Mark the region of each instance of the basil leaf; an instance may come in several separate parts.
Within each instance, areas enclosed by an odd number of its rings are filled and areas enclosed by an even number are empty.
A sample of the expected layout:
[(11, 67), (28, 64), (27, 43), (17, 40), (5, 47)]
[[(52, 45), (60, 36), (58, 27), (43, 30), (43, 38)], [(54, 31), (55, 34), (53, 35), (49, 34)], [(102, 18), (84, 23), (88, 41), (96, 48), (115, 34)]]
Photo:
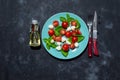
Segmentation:
[(81, 26), (78, 20), (76, 18), (75, 22), (76, 20), (77, 24), (76, 28), (79, 29)]
[(69, 56), (68, 55), (68, 52), (66, 52), (62, 50), (61, 51), (62, 55), (65, 57)]
[(78, 38), (78, 42), (80, 42), (84, 40), (84, 36), (79, 36)]
[(69, 22), (69, 23), (75, 19), (71, 17), (66, 20)]
[(50, 50), (50, 45), (48, 44), (46, 44), (47, 49)]
[(60, 35), (60, 32), (56, 31), (55, 30), (55, 35), (58, 36)]
[(54, 44), (51, 44), (52, 49), (53, 48), (56, 48), (58, 46)]
[(66, 19), (65, 17), (60, 17), (60, 21), (62, 22), (67, 20)]
[(55, 28), (55, 31), (60, 31), (62, 28), (62, 26), (59, 26)]
[(72, 37), (68, 38), (68, 40), (71, 44), (72, 42)]
[(70, 15), (68, 14), (66, 14), (67, 20), (70, 18)]
[(46, 38), (43, 39), (45, 43), (49, 40)]
[(58, 36), (60, 35), (60, 31), (62, 28), (62, 26), (57, 26), (59, 27), (55, 28), (55, 35)]

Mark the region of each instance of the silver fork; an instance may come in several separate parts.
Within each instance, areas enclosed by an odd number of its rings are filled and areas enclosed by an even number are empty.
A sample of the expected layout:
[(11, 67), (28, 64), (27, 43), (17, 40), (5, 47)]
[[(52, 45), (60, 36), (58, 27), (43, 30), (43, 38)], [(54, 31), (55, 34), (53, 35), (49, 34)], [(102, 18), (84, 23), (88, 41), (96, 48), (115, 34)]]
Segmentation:
[(88, 57), (90, 57), (91, 59), (92, 55), (92, 31), (93, 19), (91, 14), (90, 16), (88, 16), (87, 24), (88, 26), (89, 31), (89, 35), (88, 48)]

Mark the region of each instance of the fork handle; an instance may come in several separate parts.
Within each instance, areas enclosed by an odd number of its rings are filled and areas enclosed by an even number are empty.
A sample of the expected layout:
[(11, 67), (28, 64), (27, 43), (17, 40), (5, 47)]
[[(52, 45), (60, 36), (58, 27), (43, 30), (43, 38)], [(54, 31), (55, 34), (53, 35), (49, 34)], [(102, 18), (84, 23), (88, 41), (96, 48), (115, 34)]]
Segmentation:
[(88, 48), (88, 57), (91, 58), (92, 56), (92, 39), (93, 38), (89, 37)]
[(93, 41), (93, 48), (94, 54), (95, 56), (99, 56), (99, 54), (97, 46), (97, 39), (94, 38)]

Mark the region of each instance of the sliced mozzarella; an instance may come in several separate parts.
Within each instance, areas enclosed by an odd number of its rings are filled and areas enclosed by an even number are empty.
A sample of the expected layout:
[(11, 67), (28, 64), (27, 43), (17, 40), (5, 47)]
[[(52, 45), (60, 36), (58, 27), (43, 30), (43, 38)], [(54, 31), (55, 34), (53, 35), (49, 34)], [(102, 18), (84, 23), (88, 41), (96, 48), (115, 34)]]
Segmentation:
[(62, 37), (62, 42), (65, 42), (66, 40), (66, 38), (64, 37)]
[(71, 44), (67, 39), (66, 42), (67, 44)]
[(75, 44), (75, 47), (79, 47), (79, 43), (77, 41)]
[(56, 42), (52, 39), (51, 42), (52, 43)]
[(61, 46), (57, 46), (56, 48), (57, 50), (61, 50)]
[(61, 44), (61, 42), (56, 42), (56, 43), (59, 47)]
[(74, 30), (75, 30), (75, 26), (71, 26), (71, 29)]
[(52, 25), (47, 26), (51, 29), (53, 29), (55, 27)]
[(71, 31), (71, 27), (68, 27), (66, 31)]

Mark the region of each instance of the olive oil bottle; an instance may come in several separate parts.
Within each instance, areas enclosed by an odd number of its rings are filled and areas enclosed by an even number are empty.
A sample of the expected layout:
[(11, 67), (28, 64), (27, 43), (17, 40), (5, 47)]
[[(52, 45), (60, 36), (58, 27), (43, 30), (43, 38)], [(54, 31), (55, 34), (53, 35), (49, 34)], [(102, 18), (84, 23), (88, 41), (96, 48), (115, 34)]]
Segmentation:
[(41, 44), (40, 39), (40, 32), (38, 22), (37, 20), (32, 20), (32, 23), (30, 29), (30, 39), (29, 43), (30, 47), (35, 49), (39, 48)]

